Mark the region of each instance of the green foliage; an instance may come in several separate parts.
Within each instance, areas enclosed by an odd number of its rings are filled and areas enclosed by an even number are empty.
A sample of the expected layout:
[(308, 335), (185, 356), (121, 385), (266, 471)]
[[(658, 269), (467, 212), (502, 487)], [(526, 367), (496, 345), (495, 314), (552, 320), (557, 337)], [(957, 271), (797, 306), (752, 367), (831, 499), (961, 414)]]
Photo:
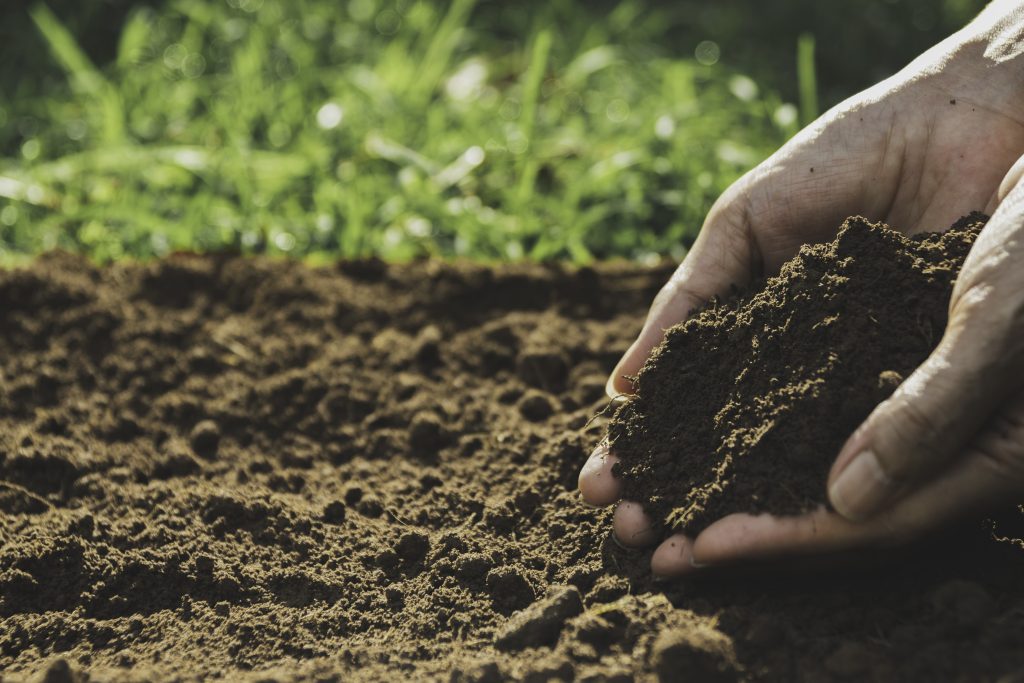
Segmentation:
[(798, 38), (797, 49), (797, 67), (800, 105), (801, 125), (807, 125), (818, 118), (819, 112), (819, 100), (817, 90), (817, 84), (815, 60), (815, 37), (811, 34), (803, 34)]
[[(516, 3), (421, 0), (180, 0), (118, 14), (116, 53), (105, 55), (78, 21), (90, 5), (53, 0), (60, 14), (40, 4), (31, 9), (28, 36), (10, 35), (11, 45), (39, 39), (48, 51), (29, 66), (39, 77), (11, 76), (13, 60), (0, 67), (0, 199), (0, 259), (61, 246), (103, 259), (156, 256), (176, 250), (232, 250), (332, 257), (374, 254), (399, 259), (428, 254), (492, 259), (680, 255), (720, 191), (796, 131), (798, 109), (774, 93), (791, 89), (758, 73), (760, 84), (719, 59), (724, 38), (695, 39), (728, 14), (730, 2), (698, 16), (688, 28), (695, 38), (678, 41), (676, 5), (669, 9), (637, 0), (612, 3), (554, 0), (525, 10)], [(816, 102), (813, 46), (800, 51), (802, 112)], [(781, 46), (764, 45), (766, 57), (784, 52), (795, 63), (796, 38)]]
[(724, 187), (793, 132), (793, 109), (743, 76), (692, 59), (630, 58), (629, 46), (608, 42), (570, 45), (558, 39), (557, 26), (542, 21), (521, 43), (501, 43), (468, 24), (473, 1), (386, 3), (355, 0), (342, 9), (329, 1), (233, 0), (224, 4), (184, 0), (155, 13), (144, 8), (129, 15), (121, 31), (116, 59), (101, 70), (92, 64), (57, 17), (42, 4), (31, 15), (67, 79), (68, 89), (15, 106), (42, 124), (23, 141), (7, 130), (2, 147), (17, 152), (0, 162), (0, 239), (6, 252), (31, 252), (58, 246), (88, 252), (101, 259), (157, 255), (180, 249), (237, 249), (243, 251), (404, 258), (425, 254), (512, 258), (636, 256), (678, 250), (699, 226), (707, 207)]

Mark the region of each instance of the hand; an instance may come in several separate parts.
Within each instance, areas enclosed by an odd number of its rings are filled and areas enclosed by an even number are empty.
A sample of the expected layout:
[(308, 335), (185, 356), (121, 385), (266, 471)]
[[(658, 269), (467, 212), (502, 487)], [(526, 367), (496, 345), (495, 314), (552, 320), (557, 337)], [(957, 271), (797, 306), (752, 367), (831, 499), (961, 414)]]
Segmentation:
[[(964, 214), (980, 208), (994, 214), (968, 258), (954, 292), (949, 327), (936, 352), (855, 433), (840, 452), (829, 479), (829, 497), (838, 514), (822, 509), (802, 517), (731, 515), (710, 525), (696, 540), (673, 534), (658, 547), (652, 558), (652, 572), (662, 576), (680, 575), (699, 565), (720, 565), (743, 560), (830, 552), (907, 541), (948, 522), (1024, 492), (1024, 182), (1024, 119), (1011, 104), (1021, 67), (1017, 53), (1004, 45), (993, 59), (990, 16), (978, 18), (983, 30), (955, 36), (923, 56), (898, 75), (834, 108), (730, 188), (714, 205), (691, 252), (656, 298), (639, 337), (620, 362), (609, 382), (609, 394), (630, 393), (629, 381), (668, 329), (706, 300), (763, 273), (774, 272), (805, 243), (829, 240), (844, 217), (860, 213), (914, 233), (945, 227)], [(606, 506), (619, 498), (619, 482), (610, 474), (615, 455), (598, 448), (580, 473), (580, 489), (587, 503)], [(613, 532), (623, 545), (648, 545), (658, 537), (639, 505), (623, 501), (615, 511)], [(1013, 77), (1000, 81), (995, 72)]]

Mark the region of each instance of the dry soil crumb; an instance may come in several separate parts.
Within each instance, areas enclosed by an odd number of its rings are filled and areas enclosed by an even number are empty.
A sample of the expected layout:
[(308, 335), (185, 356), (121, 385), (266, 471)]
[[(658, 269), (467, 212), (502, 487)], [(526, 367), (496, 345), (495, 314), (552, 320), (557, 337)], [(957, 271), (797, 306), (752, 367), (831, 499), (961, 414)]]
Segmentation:
[(781, 268), (781, 273), (750, 293), (724, 303), (714, 303), (672, 330), (638, 375), (636, 396), (619, 408), (609, 430), (611, 446), (621, 461), (616, 470), (623, 479), (627, 498), (642, 502), (651, 516), (694, 534), (715, 520), (734, 512), (802, 513), (825, 503), (826, 476), (846, 437), (936, 348), (945, 328), (953, 282), (986, 217), (972, 213), (944, 232), (905, 236), (881, 224), (872, 224), (861, 218), (848, 218), (833, 242), (805, 247)]

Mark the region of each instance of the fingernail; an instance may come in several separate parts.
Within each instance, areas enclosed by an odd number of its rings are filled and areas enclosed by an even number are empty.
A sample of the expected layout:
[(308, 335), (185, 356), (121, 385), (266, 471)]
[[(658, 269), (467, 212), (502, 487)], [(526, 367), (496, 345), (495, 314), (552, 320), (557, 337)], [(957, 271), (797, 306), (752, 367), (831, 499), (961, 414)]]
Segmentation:
[(622, 393), (614, 386), (617, 379), (621, 373), (621, 369), (623, 362), (631, 353), (639, 340), (639, 338), (633, 342), (623, 355), (616, 365), (609, 377), (606, 383), (606, 393), (608, 397), (613, 399)]
[(893, 488), (893, 481), (884, 471), (876, 454), (870, 450), (864, 450), (853, 459), (830, 487), (829, 496), (834, 507), (841, 515), (853, 521), (861, 521), (880, 509), (890, 496)]
[(691, 551), (689, 559), (690, 566), (696, 569), (700, 569), (709, 566), (709, 565), (705, 563), (701, 563), (697, 562), (694, 556)]
[(617, 365), (616, 368), (609, 377), (606, 383), (606, 394), (610, 399), (614, 399), (620, 393), (614, 386), (618, 371)]

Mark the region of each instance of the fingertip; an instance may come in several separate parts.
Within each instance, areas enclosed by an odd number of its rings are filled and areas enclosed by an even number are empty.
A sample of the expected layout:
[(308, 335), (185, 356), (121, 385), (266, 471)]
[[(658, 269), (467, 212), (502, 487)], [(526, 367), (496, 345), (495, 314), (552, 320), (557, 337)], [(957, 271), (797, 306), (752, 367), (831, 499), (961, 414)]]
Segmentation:
[(620, 377), (618, 367), (616, 368), (609, 377), (606, 383), (605, 390), (608, 397), (613, 400), (618, 396), (624, 393), (628, 393), (627, 391), (623, 391), (620, 385)]
[(693, 541), (685, 535), (677, 533), (670, 536), (658, 546), (651, 558), (651, 570), (656, 579), (669, 579), (674, 578), (697, 571), (698, 567), (693, 560)]
[(638, 503), (630, 501), (623, 501), (617, 506), (613, 516), (613, 533), (619, 544), (625, 547), (635, 548), (651, 545), (657, 540), (658, 535), (652, 520), (643, 510), (642, 506)]
[(634, 389), (631, 382), (626, 378), (635, 374), (635, 370), (631, 370), (636, 363), (634, 359), (640, 339), (638, 338), (626, 351), (615, 367), (608, 379), (605, 387), (606, 393), (611, 400), (621, 395), (634, 393)]
[(613, 475), (612, 468), (619, 460), (610, 453), (607, 444), (602, 442), (590, 455), (581, 470), (578, 479), (578, 488), (585, 503), (592, 506), (601, 507), (614, 503), (621, 496), (621, 482)]

